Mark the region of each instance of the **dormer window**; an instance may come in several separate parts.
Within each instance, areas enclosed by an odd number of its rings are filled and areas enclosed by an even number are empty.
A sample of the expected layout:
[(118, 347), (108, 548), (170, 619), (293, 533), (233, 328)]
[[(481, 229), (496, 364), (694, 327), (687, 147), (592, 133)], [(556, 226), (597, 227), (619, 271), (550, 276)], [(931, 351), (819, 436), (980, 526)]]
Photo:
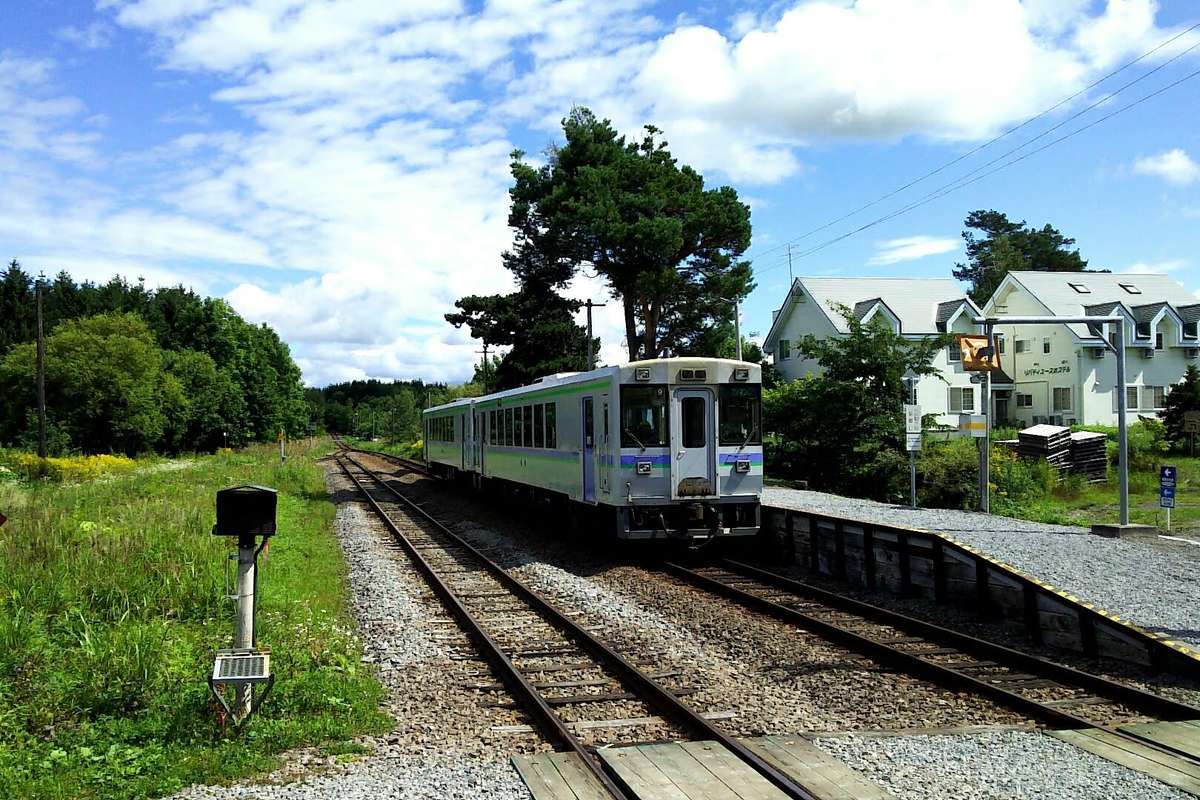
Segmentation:
[(1183, 336), (1190, 338), (1197, 338), (1198, 334), (1198, 322), (1185, 322), (1183, 325)]
[(1140, 289), (1136, 285), (1129, 283), (1120, 283), (1119, 286), (1123, 289), (1130, 294), (1137, 295), (1142, 293)]
[(1083, 294), (1087, 294), (1091, 293), (1089, 288), (1085, 285), (1080, 283), (1067, 283), (1071, 288), (1078, 293)]
[(1150, 322), (1138, 322), (1135, 327), (1136, 336), (1144, 338), (1149, 338), (1150, 334)]

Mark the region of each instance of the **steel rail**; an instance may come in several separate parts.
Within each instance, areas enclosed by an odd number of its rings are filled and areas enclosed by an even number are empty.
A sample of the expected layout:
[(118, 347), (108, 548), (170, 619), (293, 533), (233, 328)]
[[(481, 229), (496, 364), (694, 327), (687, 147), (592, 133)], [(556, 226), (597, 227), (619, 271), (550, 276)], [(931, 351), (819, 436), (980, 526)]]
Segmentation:
[[(662, 567), (669, 573), (722, 596), (848, 646), (881, 662), (899, 665), (908, 672), (945, 686), (965, 688), (1044, 722), (1074, 729), (1098, 729), (1198, 763), (1195, 755), (1111, 725), (1103, 725), (1024, 696), (960, 670), (921, 658), (919, 654), (901, 649), (675, 563), (665, 562)], [(989, 642), (841, 595), (731, 559), (720, 559), (720, 565), (735, 574), (860, 615), (864, 618), (954, 645), (967, 655), (990, 657), (1000, 666), (1017, 666), (1029, 672), (1064, 683), (1070, 688), (1083, 688), (1137, 709), (1154, 708), (1157, 716), (1172, 719), (1200, 719), (1199, 708)]]
[(629, 796), (617, 785), (603, 768), (594, 754), (586, 749), (528, 680), (517, 668), (456, 594), (443, 580), (406, 535), (399, 528), (346, 465), (348, 459), (380, 485), (389, 488), (384, 482), (350, 456), (339, 456), (339, 463), (345, 475), (353, 482), (423, 575), (431, 587), (467, 634), (480, 646), (484, 656), (513, 695), (517, 698), (539, 726), (559, 748), (565, 748), (577, 754), (584, 766), (608, 793), (617, 800), (630, 800)]
[(510, 574), (464, 539), (453, 532), (418, 505), (381, 479), (352, 456), (346, 454), (345, 458), (373, 477), (382, 486), (411, 510), (436, 528), (439, 532), (476, 557), (497, 580), (568, 634), (588, 653), (616, 673), (658, 711), (701, 738), (715, 740), (790, 797), (800, 800), (818, 800), (814, 794), (763, 759), (735, 738), (702, 716), (628, 660), (584, 629), (538, 593)]

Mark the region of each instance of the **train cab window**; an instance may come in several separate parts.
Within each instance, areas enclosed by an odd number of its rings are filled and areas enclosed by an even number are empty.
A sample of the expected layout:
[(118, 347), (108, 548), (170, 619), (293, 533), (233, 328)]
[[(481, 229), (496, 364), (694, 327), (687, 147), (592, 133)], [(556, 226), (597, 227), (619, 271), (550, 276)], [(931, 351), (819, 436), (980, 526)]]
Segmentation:
[(533, 421), (533, 410), (532, 406), (525, 406), (523, 410), (524, 424), (524, 432), (523, 441), (525, 447), (533, 447), (534, 443), (533, 430), (534, 426)]
[(556, 402), (546, 403), (545, 410), (546, 448), (557, 448), (556, 409)]
[(514, 431), (515, 427), (514, 420), (514, 408), (508, 408), (505, 412), (505, 446), (513, 446), (514, 442)]
[(705, 398), (696, 396), (690, 396), (682, 399), (680, 404), (682, 439), (682, 447), (687, 448), (700, 448), (706, 446), (706, 426), (707, 406)]
[(621, 438), (621, 447), (667, 447), (668, 439), (668, 410), (667, 391), (665, 386), (622, 386), (620, 390)]
[(544, 430), (544, 405), (538, 404), (533, 407), (534, 416), (533, 425), (534, 440), (533, 446), (537, 448), (541, 448), (545, 446)]
[(730, 446), (738, 446), (761, 443), (760, 415), (761, 411), (761, 394), (759, 386), (741, 385), (722, 385), (719, 389), (719, 444)]

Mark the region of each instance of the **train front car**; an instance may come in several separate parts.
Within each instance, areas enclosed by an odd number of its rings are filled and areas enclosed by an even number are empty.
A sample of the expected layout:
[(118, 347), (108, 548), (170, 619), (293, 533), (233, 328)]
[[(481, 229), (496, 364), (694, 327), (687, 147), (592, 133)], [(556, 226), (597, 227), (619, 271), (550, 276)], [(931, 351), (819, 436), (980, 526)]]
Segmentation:
[(620, 368), (618, 409), (619, 473), (618, 536), (631, 539), (662, 538), (696, 540), (730, 536), (753, 536), (758, 532), (763, 471), (761, 412), (761, 367), (751, 363), (711, 358), (671, 358), (632, 363)]

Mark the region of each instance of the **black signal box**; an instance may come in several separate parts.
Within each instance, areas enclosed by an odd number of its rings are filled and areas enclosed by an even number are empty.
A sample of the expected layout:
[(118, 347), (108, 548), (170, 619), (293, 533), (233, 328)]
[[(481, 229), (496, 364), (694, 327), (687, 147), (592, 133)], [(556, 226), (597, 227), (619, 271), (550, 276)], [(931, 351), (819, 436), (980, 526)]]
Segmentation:
[(218, 490), (216, 497), (216, 522), (212, 531), (213, 535), (237, 537), (243, 539), (274, 536), (276, 529), (277, 491), (266, 486), (244, 485)]

